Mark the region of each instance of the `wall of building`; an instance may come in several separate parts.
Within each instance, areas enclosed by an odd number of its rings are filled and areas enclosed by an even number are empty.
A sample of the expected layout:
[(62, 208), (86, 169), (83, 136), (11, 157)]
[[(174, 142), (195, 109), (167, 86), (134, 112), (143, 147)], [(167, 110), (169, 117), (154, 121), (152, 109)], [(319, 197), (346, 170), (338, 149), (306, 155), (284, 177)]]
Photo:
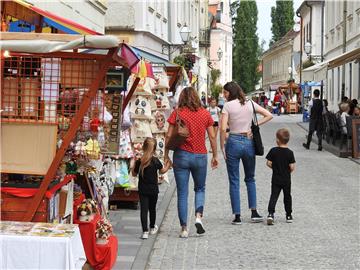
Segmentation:
[[(343, 53), (343, 33), (344, 29), (343, 24), (343, 1), (325, 1), (325, 60), (329, 60), (339, 56)], [(346, 35), (346, 52), (347, 52), (360, 47), (360, 1), (352, 0), (354, 1), (347, 1)], [(324, 96), (329, 102), (329, 109), (336, 111), (341, 100), (341, 89), (343, 78), (343, 66), (340, 66), (328, 71)], [(345, 75), (344, 79), (345, 85), (345, 96), (346, 96), (352, 99), (360, 99), (360, 65), (354, 61), (349, 63), (345, 64)]]
[(48, 1), (26, 0), (35, 6), (47, 11), (55, 14), (62, 17), (73, 21), (88, 28), (100, 33), (105, 33), (105, 14), (107, 10), (107, 5), (106, 1), (94, 1), (96, 0), (87, 1), (83, 0), (79, 1), (68, 1), (60, 0)]
[[(215, 69), (219, 69), (221, 72), (219, 80), (219, 83), (223, 85), (227, 82), (232, 80), (232, 48), (233, 44), (232, 33), (232, 24), (230, 12), (230, 1), (211, 0), (209, 4), (209, 11), (212, 12), (215, 17), (219, 16), (220, 20), (214, 24), (211, 31), (211, 35), (210, 58), (212, 65)], [(218, 62), (218, 51), (220, 47), (223, 54), (222, 58)]]

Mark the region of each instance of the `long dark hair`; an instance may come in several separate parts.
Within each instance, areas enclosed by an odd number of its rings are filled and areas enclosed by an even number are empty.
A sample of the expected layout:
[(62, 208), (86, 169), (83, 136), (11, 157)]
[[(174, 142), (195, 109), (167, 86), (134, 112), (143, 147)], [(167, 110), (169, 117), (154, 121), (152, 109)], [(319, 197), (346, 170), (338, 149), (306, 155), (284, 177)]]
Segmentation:
[(240, 100), (238, 101), (243, 105), (245, 104), (246, 98), (244, 93), (242, 89), (236, 82), (233, 81), (226, 83), (223, 88), (230, 93), (227, 101), (231, 101), (236, 99)]
[(201, 102), (199, 97), (196, 91), (193, 87), (187, 87), (183, 89), (180, 95), (178, 105), (179, 108), (187, 107), (188, 108), (192, 111), (197, 111), (200, 107), (201, 109)]

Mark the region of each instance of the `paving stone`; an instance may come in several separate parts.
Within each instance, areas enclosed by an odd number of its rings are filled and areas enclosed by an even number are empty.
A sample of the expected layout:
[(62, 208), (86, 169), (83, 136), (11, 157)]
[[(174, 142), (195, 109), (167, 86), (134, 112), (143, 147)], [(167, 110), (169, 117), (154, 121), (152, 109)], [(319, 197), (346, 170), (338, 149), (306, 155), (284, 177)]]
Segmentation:
[[(241, 168), (241, 203), (243, 225), (235, 226), (230, 224), (232, 218), (226, 169), (223, 159), (217, 171), (209, 169), (206, 190), (206, 202), (203, 220), (207, 235), (197, 238), (194, 225), (193, 184), (189, 188), (189, 239), (180, 239), (178, 236), (180, 229), (177, 213), (177, 200), (175, 192), (170, 204), (154, 246), (155, 249), (149, 259), (150, 264), (156, 265), (156, 269), (297, 269), (360, 269), (359, 254), (359, 217), (360, 209), (359, 198), (360, 166), (349, 159), (341, 159), (325, 151), (306, 150), (302, 147), (306, 132), (296, 124), (301, 119), (299, 115), (283, 115), (274, 119), (270, 123), (261, 127), (261, 132), (266, 152), (275, 145), (275, 133), (278, 128), (285, 127), (289, 129), (291, 134), (289, 146), (295, 153), (296, 169), (292, 176), (292, 187), (294, 224), (286, 224), (283, 203), (283, 195), (280, 195), (276, 208), (275, 226), (268, 226), (264, 223), (252, 224), (250, 218), (250, 212), (247, 208), (247, 196), (243, 170)], [(256, 178), (258, 211), (266, 217), (271, 184), (271, 170), (265, 166), (265, 157), (257, 157)]]

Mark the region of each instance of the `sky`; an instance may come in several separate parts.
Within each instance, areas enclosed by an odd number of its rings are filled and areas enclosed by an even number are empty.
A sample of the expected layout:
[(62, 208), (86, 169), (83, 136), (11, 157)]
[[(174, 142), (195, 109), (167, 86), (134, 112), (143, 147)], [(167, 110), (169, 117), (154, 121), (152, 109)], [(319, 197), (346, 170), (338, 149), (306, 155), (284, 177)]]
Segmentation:
[[(263, 38), (266, 42), (265, 47), (267, 50), (268, 46), (270, 40), (272, 36), (271, 29), (271, 6), (275, 6), (276, 0), (256, 0), (258, 9), (258, 20), (257, 24), (259, 39), (259, 44)], [(304, 0), (293, 0), (294, 4), (294, 11), (296, 11), (303, 1)]]

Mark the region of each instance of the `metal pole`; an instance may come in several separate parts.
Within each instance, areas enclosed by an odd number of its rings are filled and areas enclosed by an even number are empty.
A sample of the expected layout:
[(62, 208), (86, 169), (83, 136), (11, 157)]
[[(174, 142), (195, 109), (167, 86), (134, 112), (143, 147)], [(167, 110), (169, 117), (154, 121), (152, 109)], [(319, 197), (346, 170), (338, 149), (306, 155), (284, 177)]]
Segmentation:
[[(343, 0), (343, 53), (347, 52), (346, 51), (346, 36), (347, 26), (346, 22), (347, 16), (347, 0)], [(342, 100), (345, 95), (345, 64), (343, 64), (342, 67), (342, 77), (341, 94), (341, 98)]]
[[(321, 62), (325, 61), (324, 60), (323, 56), (324, 46), (324, 1), (322, 1), (321, 12)], [(321, 102), (323, 99), (323, 78), (321, 81), (321, 89), (320, 96)]]

